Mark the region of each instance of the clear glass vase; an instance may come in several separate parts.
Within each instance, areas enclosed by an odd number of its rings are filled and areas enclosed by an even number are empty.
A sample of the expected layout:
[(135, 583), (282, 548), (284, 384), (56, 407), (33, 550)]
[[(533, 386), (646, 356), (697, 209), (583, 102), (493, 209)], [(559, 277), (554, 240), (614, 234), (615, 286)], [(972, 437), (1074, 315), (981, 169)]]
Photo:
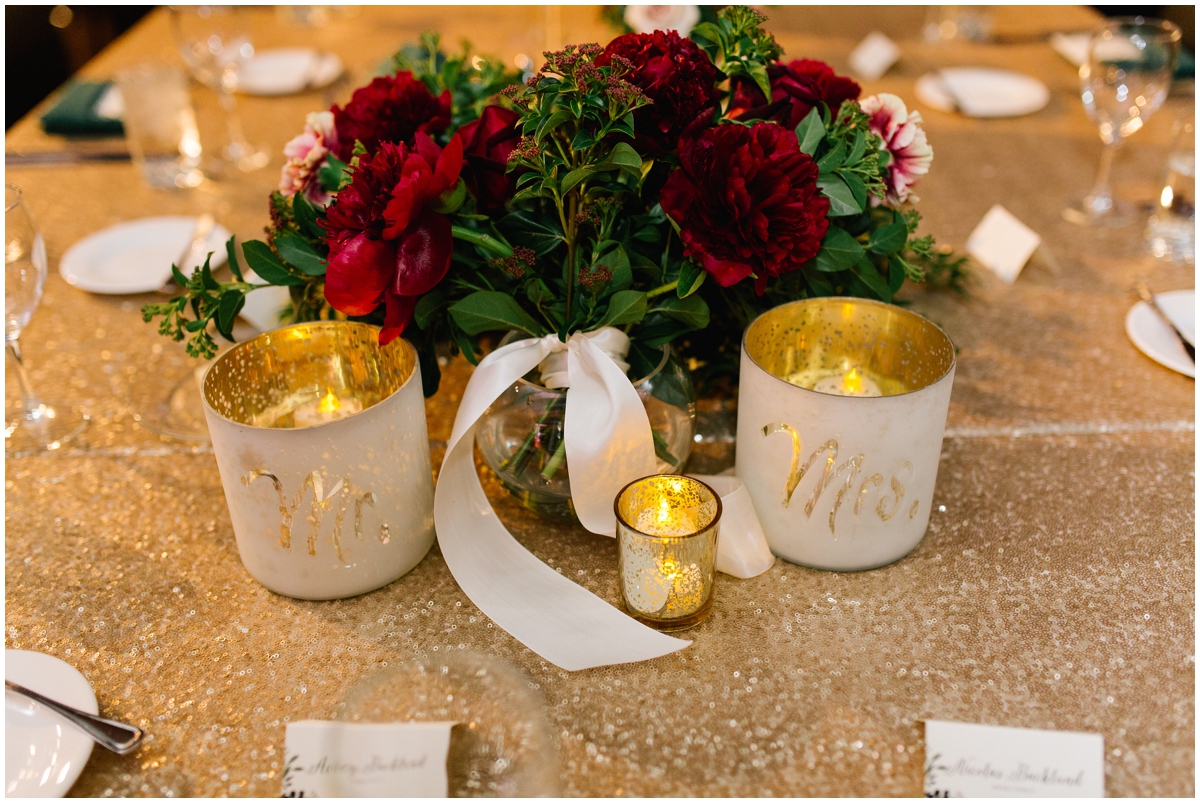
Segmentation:
[[(549, 389), (539, 384), (540, 377), (536, 369), (504, 392), (480, 418), (476, 428), (476, 440), (485, 461), (508, 491), (525, 507), (545, 517), (575, 520), (568, 467), (565, 454), (564, 430), (567, 390)], [(661, 348), (662, 357), (652, 371), (633, 383), (645, 406), (653, 432), (658, 473), (679, 473), (690, 454), (694, 436), (696, 394), (690, 373), (667, 344)]]

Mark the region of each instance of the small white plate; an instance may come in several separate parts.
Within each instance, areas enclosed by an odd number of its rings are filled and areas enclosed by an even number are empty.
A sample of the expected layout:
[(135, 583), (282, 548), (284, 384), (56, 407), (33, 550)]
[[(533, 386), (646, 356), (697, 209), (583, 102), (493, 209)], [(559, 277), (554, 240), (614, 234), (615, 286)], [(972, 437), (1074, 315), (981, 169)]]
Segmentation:
[[(1130, 309), (1125, 321), (1126, 333), (1137, 348), (1149, 357), (1162, 365), (1192, 378), (1196, 375), (1195, 365), (1189, 358), (1173, 332), (1154, 313), (1146, 303), (1140, 301)], [(1191, 343), (1195, 343), (1195, 290), (1180, 290), (1156, 294), (1157, 304)]]
[(344, 71), (343, 61), (335, 53), (307, 48), (282, 48), (259, 51), (242, 65), (238, 73), (237, 90), (245, 94), (268, 96), (286, 95), (323, 88), (334, 82)]
[[(78, 778), (92, 751), (93, 741), (66, 720), (19, 695), (6, 691), (5, 756), (5, 797), (63, 797)], [(89, 683), (74, 667), (52, 656), (37, 652), (5, 649), (5, 679), (87, 713), (98, 714), (97, 700)]]
[[(171, 277), (171, 264), (179, 258), (195, 231), (196, 218), (182, 216), (147, 218), (121, 223), (91, 234), (73, 245), (62, 257), (59, 267), (60, 274), (67, 282), (88, 292), (103, 294), (129, 294), (158, 291)], [(213, 253), (210, 265), (214, 269), (226, 262), (225, 243), (231, 235), (223, 226), (215, 225), (207, 240), (208, 247)], [(179, 267), (188, 275), (203, 263), (203, 256), (198, 256), (192, 265)]]
[(919, 100), (934, 109), (945, 112), (958, 112), (969, 117), (1015, 117), (1037, 112), (1047, 105), (1051, 94), (1045, 84), (1033, 77), (1012, 71), (996, 69), (963, 67), (943, 69), (937, 72), (926, 73), (917, 80), (914, 90)]

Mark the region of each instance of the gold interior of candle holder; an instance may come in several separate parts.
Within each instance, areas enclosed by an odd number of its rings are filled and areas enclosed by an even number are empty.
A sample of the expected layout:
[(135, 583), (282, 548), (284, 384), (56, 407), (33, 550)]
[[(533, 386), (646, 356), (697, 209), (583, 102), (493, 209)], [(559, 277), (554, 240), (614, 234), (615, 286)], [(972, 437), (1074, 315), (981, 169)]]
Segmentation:
[(720, 519), (721, 505), (719, 496), (707, 485), (697, 480), (681, 475), (658, 475), (637, 480), (624, 487), (615, 500), (615, 512), (621, 524), (631, 530), (646, 535), (667, 538), (684, 538), (704, 532)]
[(206, 404), (222, 417), (241, 424), (267, 428), (294, 428), (294, 409), (324, 398), (357, 399), (364, 411), (388, 398), (408, 382), (417, 368), (417, 356), (411, 344), (399, 337), (381, 349), (378, 343), (379, 328), (362, 323), (333, 321), (300, 324), (265, 333), (239, 344), (218, 357), (205, 376), (202, 389)]
[(947, 374), (955, 364), (955, 349), (947, 335), (937, 326), (919, 315), (894, 305), (859, 298), (816, 298), (781, 305), (763, 314), (750, 324), (744, 336), (744, 350), (756, 364), (772, 375), (788, 382), (788, 377), (836, 375), (855, 367), (880, 383), (885, 397), (919, 390), (935, 383)]

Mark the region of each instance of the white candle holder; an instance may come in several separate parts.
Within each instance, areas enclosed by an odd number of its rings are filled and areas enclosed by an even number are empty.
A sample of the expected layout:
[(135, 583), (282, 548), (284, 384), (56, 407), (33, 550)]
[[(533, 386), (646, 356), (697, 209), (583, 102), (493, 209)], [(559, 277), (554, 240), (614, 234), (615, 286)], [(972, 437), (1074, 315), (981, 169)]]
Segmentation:
[[(955, 348), (943, 331), (924, 318), (894, 305), (854, 298), (822, 298), (792, 302), (768, 311), (751, 323), (743, 338), (739, 393), (736, 471), (749, 492), (772, 551), (785, 560), (810, 567), (838, 571), (871, 569), (896, 561), (916, 547), (927, 529), (955, 367)], [(864, 395), (864, 389), (878, 388), (882, 395)]]
[(414, 348), (401, 338), (380, 349), (377, 327), (351, 322), (317, 322), (285, 327), (232, 347), (214, 362), (202, 381), (205, 412), (241, 559), (251, 575), (271, 591), (300, 599), (333, 599), (358, 595), (391, 583), (421, 561), (434, 540), (433, 483), (421, 380)]

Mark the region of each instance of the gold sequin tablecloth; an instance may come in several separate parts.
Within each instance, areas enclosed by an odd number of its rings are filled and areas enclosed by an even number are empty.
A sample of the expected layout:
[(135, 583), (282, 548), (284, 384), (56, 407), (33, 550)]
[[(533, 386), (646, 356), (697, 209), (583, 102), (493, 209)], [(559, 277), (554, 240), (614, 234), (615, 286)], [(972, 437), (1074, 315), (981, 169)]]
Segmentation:
[[(285, 722), (329, 716), (348, 689), (381, 662), (465, 649), (496, 655), (520, 669), (543, 696), (559, 746), (564, 794), (582, 795), (920, 795), (923, 718), (1097, 732), (1105, 738), (1107, 791), (1113, 795), (1194, 796), (1194, 383), (1138, 354), (1122, 332), (1133, 281), (1146, 276), (1157, 290), (1194, 287), (1192, 269), (1159, 264), (1139, 253), (1137, 227), (1111, 233), (1076, 229), (1057, 217), (1065, 196), (1090, 184), (1101, 148), (1078, 98), (1074, 70), (1043, 41), (1046, 31), (1086, 26), (1091, 12), (1067, 8), (995, 12), (1002, 44), (929, 46), (918, 41), (923, 9), (770, 9), (772, 27), (789, 55), (827, 59), (842, 71), (857, 39), (877, 27), (903, 43), (904, 57), (888, 76), (863, 88), (898, 93), (916, 106), (912, 82), (931, 66), (982, 64), (1016, 68), (1042, 78), (1053, 92), (1047, 109), (1023, 119), (980, 121), (923, 110), (937, 157), (920, 189), (926, 230), (958, 248), (989, 206), (999, 202), (1044, 235), (1046, 246), (1012, 287), (979, 273), (970, 298), (912, 289), (912, 305), (945, 328), (961, 351), (930, 532), (910, 557), (864, 574), (818, 572), (783, 563), (751, 581), (719, 577), (715, 611), (682, 652), (646, 663), (569, 673), (545, 663), (491, 623), (457, 588), (436, 546), (412, 573), (376, 593), (338, 602), (301, 602), (273, 595), (251, 580), (240, 565), (212, 451), (158, 438), (134, 423), (126, 399), (176, 352), (139, 319), (144, 297), (95, 297), (67, 286), (55, 273), (61, 254), (82, 236), (123, 219), (208, 211), (244, 238), (260, 233), (283, 144), (326, 99), (320, 91), (292, 98), (240, 98), (249, 137), (272, 146), (271, 169), (179, 194), (149, 191), (126, 163), (7, 169), (7, 180), (24, 188), (47, 241), (52, 275), (23, 341), (38, 389), (88, 407), (96, 420), (84, 439), (57, 452), (5, 456), (5, 646), (51, 653), (79, 668), (96, 689), (103, 714), (139, 723), (151, 736), (137, 753), (123, 758), (97, 750), (72, 792), (81, 795), (278, 795)], [(297, 28), (266, 9), (253, 12), (258, 47), (308, 43), (338, 51), (358, 86), (392, 50), (430, 27), (507, 58), (554, 43), (608, 39), (594, 8), (366, 8), (323, 29)], [(537, 520), (484, 479), (502, 519), (538, 557), (614, 604), (619, 602), (614, 541)], [(1149, 200), (1160, 175), (1177, 97), (1117, 157), (1116, 184), (1124, 194)], [(93, 77), (142, 59), (177, 60), (159, 10), (83, 70)], [(427, 407), (436, 465), (470, 368), (459, 360)], [(80, 147), (39, 133), (34, 113), (8, 133), (9, 153)], [(694, 465), (711, 470), (732, 463), (728, 447), (701, 448)], [(215, 100), (196, 89), (203, 126), (218, 125)], [(6, 402), (17, 392), (10, 370)]]

